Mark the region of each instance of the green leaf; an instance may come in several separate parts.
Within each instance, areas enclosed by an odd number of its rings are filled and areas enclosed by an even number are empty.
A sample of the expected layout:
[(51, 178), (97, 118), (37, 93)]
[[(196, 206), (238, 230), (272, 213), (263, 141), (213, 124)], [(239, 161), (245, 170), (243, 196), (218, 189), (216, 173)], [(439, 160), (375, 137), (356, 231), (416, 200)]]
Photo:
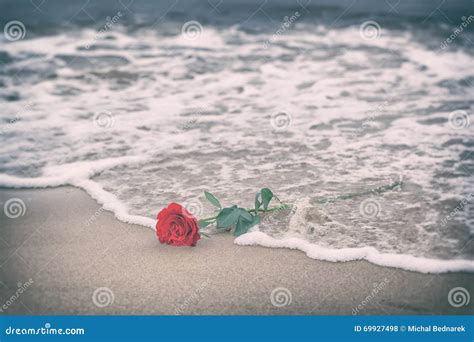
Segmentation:
[(204, 192), (205, 196), (210, 203), (219, 208), (221, 208), (221, 205), (219, 201), (214, 195), (209, 192), (206, 191)]
[(249, 221), (252, 221), (253, 220), (253, 216), (246, 210), (242, 208), (236, 208), (239, 210), (240, 216)]
[(199, 220), (198, 223), (200, 228), (204, 228), (211, 224), (213, 222), (204, 220)]
[(260, 192), (257, 192), (255, 198), (255, 214), (257, 214), (259, 209), (262, 204), (259, 199), (260, 195), (261, 195)]
[(240, 215), (238, 211), (236, 210), (238, 206), (232, 206), (234, 207), (225, 208), (221, 210), (217, 216), (216, 225), (218, 229), (222, 228), (226, 228), (228, 227), (236, 224), (238, 219)]
[(248, 230), (251, 222), (244, 219), (241, 217), (240, 216), (236, 225), (236, 230), (235, 228), (234, 234), (235, 236), (239, 236), (246, 233)]
[(262, 190), (261, 188), (261, 193), (263, 205), (264, 210), (267, 210), (268, 206), (270, 202), (273, 197), (273, 194), (271, 190), (267, 188), (263, 188)]
[(257, 214), (256, 216), (252, 216), (251, 220), (246, 219), (242, 216), (240, 216), (236, 225), (236, 228), (234, 232), (234, 236), (239, 236), (246, 233), (252, 227), (260, 222), (259, 216)]
[(240, 217), (247, 221), (252, 221), (253, 217), (248, 211), (242, 208), (236, 207), (238, 206), (234, 206), (229, 208), (225, 208), (221, 210), (217, 217), (217, 225), (216, 225), (218, 229), (231, 227), (237, 224)]

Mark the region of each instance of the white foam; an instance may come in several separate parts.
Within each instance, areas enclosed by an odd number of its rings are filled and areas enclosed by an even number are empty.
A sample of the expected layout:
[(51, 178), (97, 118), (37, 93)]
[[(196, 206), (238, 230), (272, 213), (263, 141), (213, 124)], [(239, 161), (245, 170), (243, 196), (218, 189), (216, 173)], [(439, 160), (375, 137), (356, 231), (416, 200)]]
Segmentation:
[(243, 235), (235, 239), (235, 244), (245, 246), (255, 245), (274, 248), (285, 248), (296, 249), (304, 252), (310, 258), (326, 261), (335, 262), (343, 262), (359, 260), (365, 260), (376, 265), (404, 269), (410, 271), (425, 273), (435, 273), (458, 272), (463, 271), (470, 272), (474, 272), (474, 261), (466, 260), (442, 260), (418, 257), (403, 254), (381, 253), (372, 247), (330, 249), (316, 245), (302, 239), (293, 237), (280, 240), (258, 231), (254, 231)]
[(107, 191), (98, 183), (90, 179), (95, 175), (105, 170), (119, 165), (143, 162), (143, 158), (139, 157), (120, 157), (118, 158), (111, 158), (97, 161), (83, 162), (78, 162), (45, 168), (44, 171), (45, 176), (30, 178), (23, 178), (4, 174), (0, 175), (0, 186), (12, 188), (39, 188), (56, 187), (70, 185), (84, 190), (93, 198), (107, 210), (113, 213), (117, 219), (125, 223), (136, 224), (155, 229), (155, 220), (141, 216), (129, 214), (128, 207), (118, 199), (116, 195)]
[(69, 163), (61, 165), (45, 167), (43, 171), (44, 176), (38, 177), (20, 177), (4, 174), (0, 174), (0, 186), (14, 188), (34, 188), (55, 187), (65, 185), (74, 185), (92, 177), (97, 174), (103, 171), (120, 165), (138, 163), (143, 161), (143, 157), (126, 157), (110, 158), (94, 161), (85, 161)]
[[(361, 39), (358, 25), (338, 30), (312, 26), (289, 30), (267, 48), (261, 48), (269, 34), (249, 34), (235, 29), (221, 30), (205, 27), (199, 40), (189, 41), (178, 35), (161, 35), (154, 30), (141, 30), (133, 34), (117, 28), (106, 34), (114, 39), (95, 39), (97, 33), (91, 29), (77, 32), (72, 40), (65, 34), (6, 43), (5, 50), (15, 58), (10, 67), (30, 69), (32, 81), (8, 82), (8, 90), (22, 95), (19, 101), (4, 102), (1, 151), (2, 168), (10, 175), (0, 175), (0, 187), (37, 188), (71, 185), (83, 189), (121, 221), (154, 228), (154, 211), (168, 201), (195, 198), (206, 188), (233, 195), (227, 199), (232, 204), (254, 189), (258, 180), (267, 179), (270, 187), (283, 196), (334, 196), (397, 173), (403, 173), (418, 190), (380, 201), (382, 206), (379, 219), (367, 223), (362, 219), (355, 202), (351, 212), (349, 205), (341, 204), (338, 217), (348, 214), (347, 220), (320, 226), (316, 233), (323, 248), (303, 239), (296, 242), (291, 234), (300, 231), (296, 220), (286, 239), (255, 238), (279, 247), (297, 248), (323, 260), (342, 261), (363, 259), (383, 265), (423, 271), (440, 272), (472, 269), (472, 263), (461, 260), (446, 261), (429, 259), (444, 256), (459, 257), (460, 246), (469, 235), (449, 232), (448, 228), (433, 231), (439, 211), (427, 204), (434, 198), (439, 202), (464, 196), (466, 191), (472, 192), (472, 182), (456, 177), (443, 177), (443, 190), (437, 185), (439, 174), (454, 172), (449, 166), (454, 157), (466, 150), (464, 145), (451, 143), (453, 138), (467, 143), (472, 135), (470, 127), (455, 131), (448, 124), (426, 124), (422, 119), (447, 119), (453, 105), (467, 106), (465, 93), (454, 94), (437, 83), (446, 80), (457, 80), (471, 75), (474, 64), (465, 51), (436, 53), (414, 41), (409, 33), (385, 30), (379, 40), (369, 41)], [(291, 113), (291, 123), (285, 132), (274, 132), (269, 116), (278, 112)], [(111, 112), (115, 123), (107, 129), (96, 127), (93, 119), (96, 112)], [(110, 55), (130, 61), (118, 67), (106, 60)], [(232, 150), (245, 152), (246, 165), (242, 167), (242, 158), (228, 157)], [(458, 213), (455, 219), (465, 222), (474, 229), (467, 213)], [(99, 64), (81, 65), (81, 60), (92, 56)], [(78, 58), (78, 64), (65, 62), (59, 55)], [(56, 73), (57, 77), (43, 78), (42, 71)], [(252, 240), (255, 235), (246, 235), (236, 241)], [(143, 168), (126, 167), (145, 161)], [(106, 158), (126, 154), (138, 157)], [(97, 49), (83, 49), (90, 44), (97, 44)], [(390, 118), (369, 119), (371, 114)], [(416, 147), (423, 153), (411, 153)], [(123, 164), (123, 170), (112, 169)], [(467, 250), (462, 258), (470, 258)], [(405, 220), (404, 213), (413, 215)]]
[[(443, 260), (411, 256), (411, 255), (388, 253), (380, 253), (377, 249), (370, 247), (331, 249), (316, 245), (300, 238), (293, 237), (281, 239), (277, 239), (258, 231), (253, 231), (236, 238), (234, 242), (238, 245), (245, 246), (255, 245), (273, 248), (286, 248), (300, 250), (313, 259), (334, 262), (343, 262), (361, 260), (365, 260), (375, 265), (398, 268), (410, 271), (425, 273), (468, 272), (474, 272), (474, 261), (468, 260)], [(147, 217), (129, 214), (128, 207), (123, 203), (112, 193), (108, 192), (98, 183), (87, 178), (64, 176), (51, 176), (32, 178), (23, 178), (6, 175), (0, 175), (0, 186), (15, 188), (36, 188), (55, 187), (69, 185), (83, 189), (106, 210), (112, 212), (118, 220), (126, 223), (144, 226), (154, 230), (156, 221)], [(117, 160), (102, 161), (92, 167), (84, 167), (88, 163), (83, 163), (82, 172), (91, 176), (102, 170), (105, 165), (119, 165), (125, 158), (116, 158)], [(135, 157), (132, 161), (139, 161)]]
[(140, 225), (153, 229), (155, 229), (156, 221), (150, 218), (136, 215), (129, 214), (128, 207), (124, 204), (113, 194), (108, 192), (98, 183), (91, 180), (84, 180), (73, 183), (72, 185), (83, 189), (100, 204), (102, 204), (104, 209), (112, 212), (118, 220), (126, 223)]

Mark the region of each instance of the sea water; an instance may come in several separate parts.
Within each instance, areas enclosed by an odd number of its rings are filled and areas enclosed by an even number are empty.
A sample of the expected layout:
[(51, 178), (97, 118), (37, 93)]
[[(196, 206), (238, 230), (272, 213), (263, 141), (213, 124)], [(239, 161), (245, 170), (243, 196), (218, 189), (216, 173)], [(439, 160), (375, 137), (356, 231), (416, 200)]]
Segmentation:
[[(182, 203), (199, 218), (212, 215), (212, 206), (205, 202), (202, 191), (211, 191), (226, 205), (252, 206), (256, 190), (269, 186), (282, 201), (293, 204), (296, 209), (267, 216), (253, 231), (236, 239), (237, 244), (301, 249), (311, 258), (335, 261), (365, 259), (377, 264), (425, 272), (474, 271), (473, 141), (474, 75), (474, 19), (469, 1), (447, 2), (442, 8), (429, 1), (388, 3), (372, 1), (357, 2), (291, 1), (160, 2), (159, 6), (152, 1), (104, 2), (90, 4), (82, 1), (37, 3), (0, 1), (2, 25), (19, 20), (24, 26), (24, 38), (0, 36), (0, 185), (7, 187), (38, 187), (72, 185), (82, 188), (119, 219), (153, 228), (157, 212), (171, 201)], [(400, 183), (390, 191), (374, 192), (369, 190)], [(357, 194), (345, 199), (329, 200), (345, 194)]]

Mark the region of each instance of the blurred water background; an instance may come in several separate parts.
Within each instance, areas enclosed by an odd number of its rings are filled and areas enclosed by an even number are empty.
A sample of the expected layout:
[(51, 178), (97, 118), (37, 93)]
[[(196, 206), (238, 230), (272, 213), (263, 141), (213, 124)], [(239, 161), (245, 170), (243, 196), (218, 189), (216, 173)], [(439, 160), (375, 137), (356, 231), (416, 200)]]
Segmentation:
[[(0, 23), (6, 30), (0, 38), (0, 172), (5, 177), (31, 178), (70, 173), (72, 178), (79, 169), (124, 156), (139, 157), (139, 161), (113, 163), (91, 178), (98, 186), (115, 195), (129, 213), (154, 219), (157, 211), (171, 201), (183, 202), (198, 216), (208, 215), (212, 209), (201, 196), (204, 189), (215, 193), (224, 204), (251, 205), (256, 190), (267, 185), (282, 199), (292, 203), (302, 199), (312, 208), (305, 213), (305, 223), (296, 227), (279, 218), (265, 220), (257, 229), (277, 239), (297, 237), (316, 245), (331, 248), (374, 246), (381, 253), (396, 253), (440, 259), (473, 259), (474, 209), (471, 196), (474, 190), (473, 127), (469, 117), (474, 107), (474, 15), (471, 1), (253, 1), (239, 0), (179, 1), (61, 1), (57, 0), (1, 1)], [(389, 192), (368, 194), (321, 205), (321, 199), (390, 185), (403, 178), (403, 185)]]

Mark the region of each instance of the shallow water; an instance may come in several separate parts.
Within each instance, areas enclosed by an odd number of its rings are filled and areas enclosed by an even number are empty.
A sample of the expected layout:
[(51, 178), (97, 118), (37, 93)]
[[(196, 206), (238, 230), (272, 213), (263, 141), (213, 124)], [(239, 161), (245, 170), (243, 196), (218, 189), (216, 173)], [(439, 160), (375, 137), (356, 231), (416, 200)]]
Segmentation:
[[(203, 190), (213, 191), (224, 204), (252, 205), (256, 190), (268, 186), (283, 200), (292, 203), (307, 198), (305, 222), (291, 226), (288, 214), (266, 219), (257, 229), (277, 239), (298, 238), (324, 248), (373, 247), (380, 252), (448, 260), (473, 259), (474, 209), (472, 205), (473, 182), (473, 125), (468, 120), (474, 106), (473, 22), (451, 43), (441, 49), (443, 43), (469, 14), (469, 2), (442, 9), (449, 21), (423, 2), (413, 8), (403, 2), (395, 15), (381, 5), (368, 12), (356, 6), (337, 19), (345, 7), (285, 2), (276, 2), (260, 8), (235, 1), (215, 7), (205, 5), (170, 8), (165, 17), (149, 12), (150, 2), (136, 2), (129, 6), (104, 4), (80, 10), (69, 22), (51, 14), (47, 23), (24, 19), (28, 34), (24, 40), (0, 42), (0, 82), (1, 120), (0, 172), (4, 175), (3, 185), (16, 185), (17, 179), (50, 176), (67, 178), (76, 185), (91, 175), (94, 182), (117, 198), (127, 213), (154, 219), (157, 211), (171, 201), (182, 202), (199, 217), (213, 212), (202, 196)], [(401, 180), (404, 184), (392, 191), (363, 195), (323, 204), (324, 199), (347, 193), (360, 193)], [(183, 22), (198, 20), (198, 32), (182, 34)], [(381, 30), (360, 32), (361, 23), (375, 19)], [(139, 157), (131, 163), (129, 159), (108, 164), (108, 160), (122, 157)], [(106, 15), (113, 21), (106, 33), (97, 33), (106, 24)], [(59, 15), (72, 10), (53, 3)], [(33, 178), (28, 185), (47, 186), (48, 179), (35, 183)], [(95, 13), (92, 24), (82, 12)], [(115, 200), (103, 197), (102, 202)]]

